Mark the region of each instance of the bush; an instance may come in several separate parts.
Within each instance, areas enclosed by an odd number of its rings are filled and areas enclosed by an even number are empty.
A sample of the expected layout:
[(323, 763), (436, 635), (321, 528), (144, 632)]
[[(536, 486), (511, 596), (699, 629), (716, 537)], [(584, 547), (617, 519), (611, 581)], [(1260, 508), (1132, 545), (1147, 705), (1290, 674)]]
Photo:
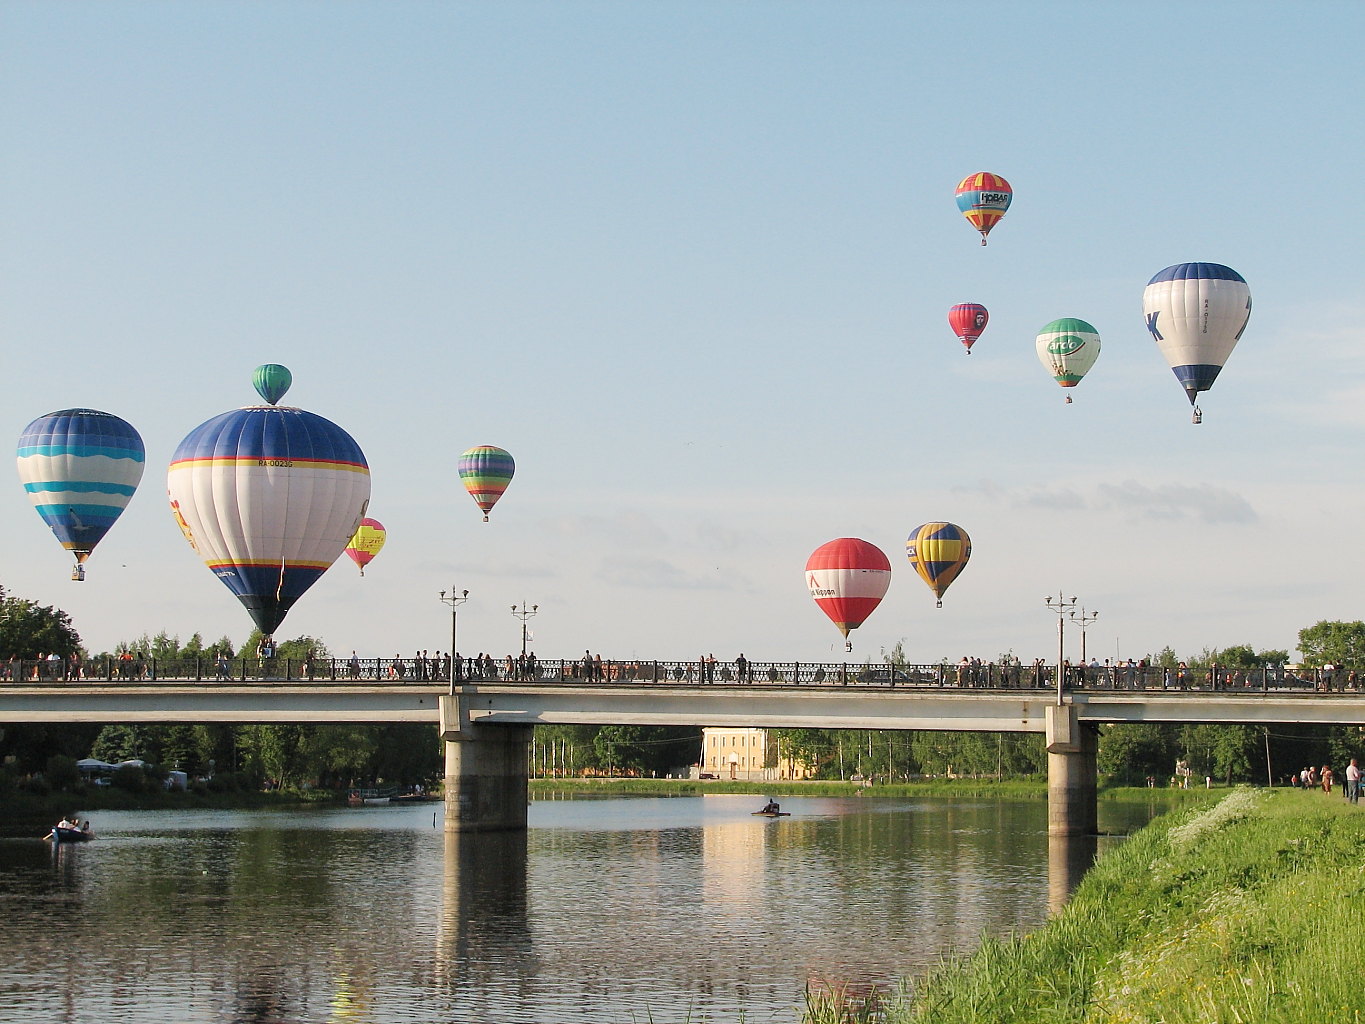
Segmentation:
[(52, 788), (59, 791), (73, 791), (79, 788), (82, 780), (74, 759), (63, 755), (53, 755), (47, 759), (44, 776)]
[(161, 792), (162, 782), (154, 768), (150, 772), (147, 768), (134, 765), (123, 765), (116, 770), (111, 779), (111, 786), (130, 793), (146, 793)]

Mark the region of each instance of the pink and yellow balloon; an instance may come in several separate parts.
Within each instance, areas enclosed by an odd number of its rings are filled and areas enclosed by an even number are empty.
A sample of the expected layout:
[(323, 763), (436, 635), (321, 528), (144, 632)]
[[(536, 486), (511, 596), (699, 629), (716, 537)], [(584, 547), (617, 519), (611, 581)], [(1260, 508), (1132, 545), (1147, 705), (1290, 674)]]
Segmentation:
[(382, 523), (372, 518), (366, 517), (361, 519), (359, 527), (345, 548), (345, 553), (359, 568), (361, 577), (365, 576), (365, 569), (383, 547), (386, 539), (386, 530)]

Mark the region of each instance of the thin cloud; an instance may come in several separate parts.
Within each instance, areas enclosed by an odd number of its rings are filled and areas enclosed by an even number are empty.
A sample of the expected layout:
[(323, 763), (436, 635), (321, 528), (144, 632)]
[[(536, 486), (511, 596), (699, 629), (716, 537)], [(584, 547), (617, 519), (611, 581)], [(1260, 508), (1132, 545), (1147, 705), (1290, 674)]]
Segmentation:
[(1244, 497), (1224, 488), (1206, 485), (1170, 484), (1152, 487), (1130, 480), (1118, 485), (1102, 484), (1096, 488), (1095, 508), (1102, 510), (1120, 510), (1144, 519), (1167, 520), (1193, 519), (1209, 524), (1249, 524), (1257, 522), (1259, 518), (1255, 510)]

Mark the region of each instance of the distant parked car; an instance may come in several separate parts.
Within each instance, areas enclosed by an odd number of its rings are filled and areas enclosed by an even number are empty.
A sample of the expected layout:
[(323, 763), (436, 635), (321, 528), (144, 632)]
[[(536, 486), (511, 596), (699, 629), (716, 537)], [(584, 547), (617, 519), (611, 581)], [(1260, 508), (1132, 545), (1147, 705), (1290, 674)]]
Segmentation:
[(716, 774), (707, 772), (703, 772), (698, 775), (699, 780), (718, 780), (720, 777)]

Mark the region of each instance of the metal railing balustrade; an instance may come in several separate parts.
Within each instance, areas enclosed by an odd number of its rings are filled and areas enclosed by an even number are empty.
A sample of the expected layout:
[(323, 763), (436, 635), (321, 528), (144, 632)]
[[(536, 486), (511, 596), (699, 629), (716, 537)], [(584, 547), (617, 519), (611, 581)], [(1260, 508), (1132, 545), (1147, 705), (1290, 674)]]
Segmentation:
[[(765, 662), (647, 661), (638, 660), (590, 662), (580, 659), (488, 660), (456, 660), (455, 683), (579, 684), (631, 686), (645, 684), (693, 686), (840, 686), (1006, 690), (1056, 690), (1056, 665), (1035, 664), (930, 664)], [(172, 658), (107, 656), (76, 663), (57, 659), (13, 659), (0, 663), (0, 685), (143, 684), (166, 682), (406, 685), (450, 684), (451, 666), (449, 658)], [(1063, 690), (1071, 692), (1127, 691), (1204, 692), (1360, 692), (1365, 670), (1270, 666), (1252, 669), (1165, 667), (1120, 664), (1107, 666), (1064, 666)]]

